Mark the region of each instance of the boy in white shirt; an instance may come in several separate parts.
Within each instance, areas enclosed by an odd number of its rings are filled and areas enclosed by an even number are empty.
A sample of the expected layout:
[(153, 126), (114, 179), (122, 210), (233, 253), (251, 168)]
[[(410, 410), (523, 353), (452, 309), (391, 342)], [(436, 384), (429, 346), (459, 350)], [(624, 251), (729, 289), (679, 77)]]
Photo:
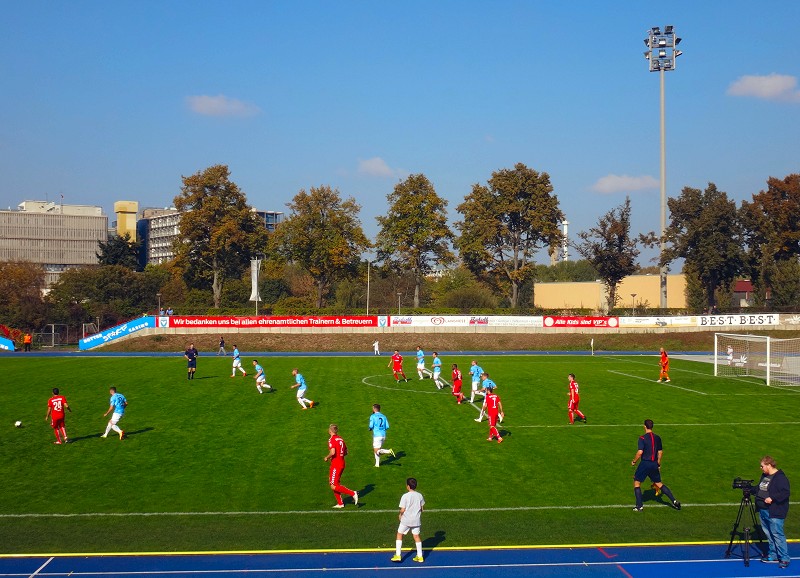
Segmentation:
[(403, 536), (410, 531), (415, 542), (416, 550), (416, 555), (412, 560), (419, 563), (424, 562), (422, 551), (422, 543), (420, 535), (421, 519), (421, 515), (425, 502), (422, 494), (416, 491), (417, 481), (415, 478), (408, 478), (406, 486), (408, 491), (401, 498), (399, 506), (400, 507), (399, 518), (400, 523), (398, 529), (396, 539), (396, 555), (390, 559), (393, 562), (402, 562), (401, 552)]

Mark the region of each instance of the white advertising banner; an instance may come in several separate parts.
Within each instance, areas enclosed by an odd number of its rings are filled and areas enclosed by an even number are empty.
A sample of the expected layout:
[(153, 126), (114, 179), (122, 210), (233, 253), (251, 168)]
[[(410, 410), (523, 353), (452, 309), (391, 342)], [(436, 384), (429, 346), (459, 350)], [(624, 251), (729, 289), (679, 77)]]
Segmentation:
[(773, 314), (741, 314), (719, 315), (706, 315), (697, 317), (697, 326), (704, 327), (729, 327), (752, 326), (775, 325), (779, 325), (779, 314), (771, 313)]
[(619, 317), (619, 328), (654, 328), (677, 327), (697, 327), (697, 316), (680, 316), (672, 317), (666, 316), (650, 317), (641, 316), (637, 317)]
[(526, 327), (539, 328), (543, 327), (543, 317), (539, 316), (452, 316), (448, 315), (442, 316), (401, 315), (401, 316), (390, 316), (390, 326), (395, 327), (484, 327)]

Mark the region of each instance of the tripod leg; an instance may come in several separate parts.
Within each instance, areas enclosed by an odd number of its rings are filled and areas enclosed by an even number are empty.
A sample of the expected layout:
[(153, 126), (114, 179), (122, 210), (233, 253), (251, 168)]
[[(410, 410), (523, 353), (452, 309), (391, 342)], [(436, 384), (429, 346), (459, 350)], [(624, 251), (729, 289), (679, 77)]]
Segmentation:
[(747, 500), (744, 496), (740, 502), (740, 506), (730, 535), (731, 535), (729, 543), (725, 553), (725, 558), (730, 558), (733, 547), (733, 542), (736, 537), (738, 528), (746, 505)]
[(746, 527), (744, 531), (744, 556), (743, 558), (744, 566), (749, 567), (750, 557), (750, 528)]

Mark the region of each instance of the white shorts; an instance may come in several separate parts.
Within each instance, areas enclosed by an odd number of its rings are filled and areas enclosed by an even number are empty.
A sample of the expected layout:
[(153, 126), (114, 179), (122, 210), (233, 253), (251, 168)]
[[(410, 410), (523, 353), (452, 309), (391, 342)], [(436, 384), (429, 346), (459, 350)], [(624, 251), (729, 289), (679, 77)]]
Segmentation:
[(433, 374), (435, 377), (440, 375), (441, 373), (441, 368), (434, 368), (433, 370)]
[(478, 392), (480, 382), (478, 381), (472, 381), (472, 391)]
[(115, 425), (116, 425), (123, 416), (123, 414), (118, 413), (114, 412), (111, 417), (111, 418), (110, 422)]
[(261, 384), (265, 383), (266, 379), (264, 374), (262, 374), (256, 378), (256, 383)]
[(402, 523), (400, 523), (398, 527), (398, 533), (403, 535), (407, 535), (410, 530), (413, 535), (420, 535), (420, 531), (421, 527), (420, 526), (410, 527)]
[(374, 436), (373, 439), (373, 449), (379, 449), (382, 447), (383, 443), (385, 440), (385, 436)]
[(237, 358), (236, 357), (233, 361), (233, 369), (241, 367), (241, 360)]
[(419, 363), (417, 363), (417, 369), (420, 370), (424, 370), (425, 368), (425, 363), (423, 362)]
[(299, 388), (297, 392), (297, 398), (299, 399), (304, 397), (306, 392), (307, 388)]

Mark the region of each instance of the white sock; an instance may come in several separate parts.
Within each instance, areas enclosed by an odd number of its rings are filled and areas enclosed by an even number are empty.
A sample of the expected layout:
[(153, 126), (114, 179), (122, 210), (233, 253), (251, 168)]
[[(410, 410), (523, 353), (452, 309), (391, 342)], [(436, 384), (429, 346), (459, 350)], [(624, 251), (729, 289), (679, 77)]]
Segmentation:
[(416, 548), (418, 557), (422, 558), (422, 543), (421, 541), (417, 541), (416, 544)]
[(401, 556), (402, 542), (402, 540), (396, 540), (396, 554), (397, 556)]
[(304, 398), (298, 398), (298, 401), (305, 410), (306, 406), (304, 402), (305, 401)]
[(262, 389), (260, 385), (258, 385), (256, 386), (259, 393), (263, 393)]
[(120, 433), (122, 430), (116, 425), (112, 425), (111, 427), (116, 433)]
[(380, 452), (376, 453), (375, 454), (375, 466), (378, 467), (379, 467), (380, 463), (380, 459), (379, 456)]
[(111, 429), (111, 424), (109, 423), (106, 428), (104, 435), (107, 436)]

